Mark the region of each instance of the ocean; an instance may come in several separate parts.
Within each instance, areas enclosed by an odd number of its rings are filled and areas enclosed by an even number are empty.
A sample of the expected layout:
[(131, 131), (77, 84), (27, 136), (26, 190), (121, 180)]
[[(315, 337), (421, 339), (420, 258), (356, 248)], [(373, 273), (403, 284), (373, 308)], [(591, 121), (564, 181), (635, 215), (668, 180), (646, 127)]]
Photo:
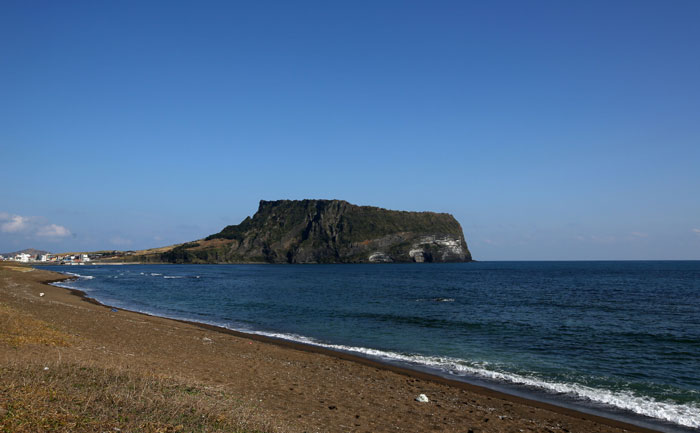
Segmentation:
[(634, 261), (630, 262), (486, 262), (443, 264), (325, 265), (203, 265), (47, 266), (43, 268), (71, 274), (78, 278), (57, 285), (79, 289), (106, 305), (155, 315), (202, 322), (236, 330), (322, 346), (420, 370), (665, 431), (694, 431), (700, 427), (700, 261)]

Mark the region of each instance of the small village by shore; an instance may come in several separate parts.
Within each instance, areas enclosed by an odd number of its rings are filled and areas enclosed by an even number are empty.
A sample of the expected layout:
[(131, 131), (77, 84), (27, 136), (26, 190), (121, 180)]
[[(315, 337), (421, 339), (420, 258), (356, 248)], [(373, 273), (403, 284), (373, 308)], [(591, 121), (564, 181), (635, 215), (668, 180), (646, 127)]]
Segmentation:
[(6, 257), (0, 255), (0, 260), (5, 261), (11, 261), (23, 263), (38, 263), (51, 264), (74, 265), (83, 265), (100, 258), (96, 255), (82, 254), (69, 254), (65, 255), (43, 254), (34, 255), (27, 253), (19, 253)]
[(102, 263), (106, 260), (109, 262), (130, 255), (131, 252), (111, 251), (87, 252), (79, 252), (54, 254), (44, 251), (30, 249), (7, 254), (0, 254), (0, 261), (6, 261), (22, 263), (42, 264), (49, 265), (81, 265)]

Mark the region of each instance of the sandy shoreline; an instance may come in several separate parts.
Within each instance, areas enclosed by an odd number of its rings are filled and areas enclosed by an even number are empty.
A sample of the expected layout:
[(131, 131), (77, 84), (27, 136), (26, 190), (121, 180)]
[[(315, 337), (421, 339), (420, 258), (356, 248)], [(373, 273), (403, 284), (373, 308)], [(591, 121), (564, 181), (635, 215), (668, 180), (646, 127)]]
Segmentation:
[[(254, 401), (259, 417), (276, 420), (272, 431), (381, 431), (529, 432), (540, 431), (585, 432), (655, 431), (614, 420), (499, 392), (477, 386), (328, 349), (234, 331), (206, 324), (170, 319), (122, 310), (115, 312), (79, 291), (47, 285), (70, 277), (47, 271), (19, 272), (0, 266), (0, 303), (44, 321), (72, 338), (69, 346), (59, 348), (30, 345), (8, 348), (0, 342), (0, 361), (13, 362), (48, 357), (55, 360), (58, 351), (60, 362), (92, 363), (101, 366), (188, 380), (207, 386), (219, 387), (245, 401)], [(430, 403), (419, 403), (414, 400), (421, 392), (430, 398)]]

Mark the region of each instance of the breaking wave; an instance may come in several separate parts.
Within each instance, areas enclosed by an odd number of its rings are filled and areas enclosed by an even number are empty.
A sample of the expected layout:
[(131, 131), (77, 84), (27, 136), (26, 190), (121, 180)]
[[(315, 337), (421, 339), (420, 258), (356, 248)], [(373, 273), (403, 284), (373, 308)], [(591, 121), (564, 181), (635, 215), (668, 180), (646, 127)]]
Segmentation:
[(94, 279), (94, 277), (93, 276), (77, 274), (78, 273), (68, 272), (67, 271), (62, 273), (80, 278), (89, 280), (90, 279)]
[(535, 377), (491, 370), (484, 368), (484, 364), (472, 363), (464, 359), (447, 357), (427, 356), (415, 354), (407, 354), (361, 347), (322, 343), (310, 338), (298, 335), (245, 330), (245, 332), (312, 345), (338, 351), (356, 353), (364, 356), (436, 370), (456, 376), (473, 376), (503, 383), (527, 386), (558, 394), (566, 394), (573, 397), (630, 411), (636, 414), (651, 417), (689, 427), (700, 428), (700, 404), (679, 404), (655, 400), (653, 398), (635, 395), (631, 392), (619, 392), (596, 388), (574, 383), (550, 381)]

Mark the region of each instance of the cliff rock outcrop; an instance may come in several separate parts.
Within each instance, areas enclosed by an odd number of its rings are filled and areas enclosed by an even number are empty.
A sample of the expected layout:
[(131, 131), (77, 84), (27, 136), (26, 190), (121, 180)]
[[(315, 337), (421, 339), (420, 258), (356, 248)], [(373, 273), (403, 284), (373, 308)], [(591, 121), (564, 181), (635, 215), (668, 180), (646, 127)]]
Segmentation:
[(137, 257), (142, 261), (160, 261), (178, 263), (378, 263), (405, 262), (456, 262), (471, 261), (471, 257), (460, 225), (453, 216), (445, 213), (395, 211), (374, 207), (354, 205), (342, 200), (280, 200), (276, 201), (261, 201), (258, 210), (253, 217), (248, 217), (238, 225), (227, 226), (220, 232), (201, 240), (177, 246), (166, 252)]

